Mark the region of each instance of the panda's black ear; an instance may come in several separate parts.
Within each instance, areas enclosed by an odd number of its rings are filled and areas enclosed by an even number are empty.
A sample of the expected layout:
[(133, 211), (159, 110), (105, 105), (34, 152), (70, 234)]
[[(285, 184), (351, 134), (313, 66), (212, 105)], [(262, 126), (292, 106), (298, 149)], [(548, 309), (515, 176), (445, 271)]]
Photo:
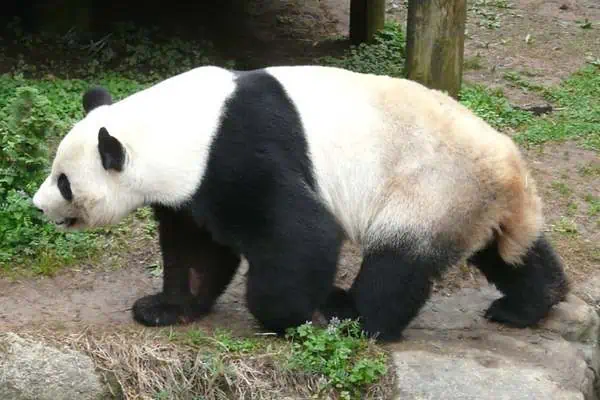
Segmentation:
[(122, 171), (125, 160), (125, 150), (124, 148), (118, 139), (110, 135), (106, 128), (102, 127), (99, 131), (98, 138), (98, 147), (103, 167), (108, 170)]
[(84, 94), (82, 99), (83, 107), (84, 111), (86, 115), (91, 111), (97, 107), (104, 105), (108, 105), (112, 104), (112, 98), (108, 90), (100, 86), (96, 86), (87, 90)]

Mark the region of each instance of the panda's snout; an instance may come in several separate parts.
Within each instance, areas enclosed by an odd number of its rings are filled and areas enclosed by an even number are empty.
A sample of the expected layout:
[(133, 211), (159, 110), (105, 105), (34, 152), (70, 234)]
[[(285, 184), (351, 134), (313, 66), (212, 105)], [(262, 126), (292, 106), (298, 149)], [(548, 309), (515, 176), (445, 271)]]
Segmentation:
[(43, 208), (41, 207), (39, 203), (38, 193), (35, 194), (32, 200), (33, 205), (35, 209), (39, 212), (43, 214), (44, 212)]

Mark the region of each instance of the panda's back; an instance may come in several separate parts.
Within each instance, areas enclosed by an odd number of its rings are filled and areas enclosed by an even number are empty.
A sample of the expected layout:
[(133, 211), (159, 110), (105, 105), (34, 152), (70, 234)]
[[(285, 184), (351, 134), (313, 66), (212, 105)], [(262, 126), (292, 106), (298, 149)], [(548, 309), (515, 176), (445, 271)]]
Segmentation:
[(471, 215), (482, 215), (506, 208), (508, 201), (501, 194), (506, 186), (522, 181), (526, 174), (517, 148), (509, 138), (497, 132), (455, 100), (410, 80), (363, 74), (326, 67), (274, 67), (266, 70), (280, 81), (297, 108), (304, 129), (320, 195), (341, 222), (351, 239), (362, 242), (375, 225), (386, 226), (393, 219), (396, 225), (404, 218), (406, 224), (421, 225), (423, 230), (448, 229), (460, 222), (470, 220)]

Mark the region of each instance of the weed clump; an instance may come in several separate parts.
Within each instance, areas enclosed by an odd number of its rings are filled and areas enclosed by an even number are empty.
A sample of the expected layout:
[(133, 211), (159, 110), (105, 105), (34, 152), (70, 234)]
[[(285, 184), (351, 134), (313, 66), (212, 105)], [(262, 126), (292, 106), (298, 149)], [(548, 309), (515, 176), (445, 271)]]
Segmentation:
[(325, 376), (325, 381), (321, 389), (325, 390), (333, 388), (340, 393), (341, 398), (346, 399), (354, 398), (360, 399), (366, 387), (376, 382), (387, 373), (386, 355), (381, 349), (376, 349), (363, 333), (357, 321), (349, 320), (339, 321), (334, 318), (326, 329), (318, 328), (309, 323), (303, 325), (297, 328), (289, 330), (287, 337), (292, 341), (292, 351), (289, 361), (290, 368), (304, 372)]

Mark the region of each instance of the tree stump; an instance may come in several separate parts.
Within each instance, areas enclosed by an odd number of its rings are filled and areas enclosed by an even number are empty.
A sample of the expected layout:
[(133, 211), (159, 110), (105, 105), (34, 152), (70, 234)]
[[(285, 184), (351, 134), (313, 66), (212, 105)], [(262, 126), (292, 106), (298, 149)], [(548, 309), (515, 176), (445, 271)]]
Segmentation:
[(409, 0), (407, 23), (407, 40), (405, 74), (407, 78), (421, 83), (429, 87), (445, 91), (450, 95), (457, 98), (462, 82), (464, 39), (466, 16), (466, 0)]

